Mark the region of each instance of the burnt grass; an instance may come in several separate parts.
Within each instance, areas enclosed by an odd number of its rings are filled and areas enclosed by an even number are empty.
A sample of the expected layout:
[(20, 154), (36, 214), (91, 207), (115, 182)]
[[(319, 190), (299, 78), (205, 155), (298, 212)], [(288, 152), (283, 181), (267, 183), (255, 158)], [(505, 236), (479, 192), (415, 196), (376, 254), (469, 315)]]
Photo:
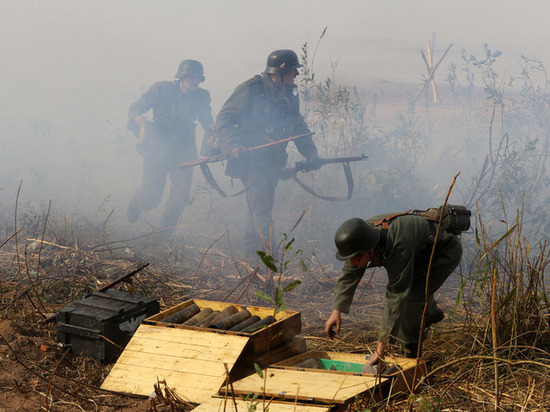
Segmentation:
[[(199, 248), (192, 245), (184, 237), (155, 232), (119, 240), (107, 240), (100, 228), (84, 228), (78, 242), (54, 233), (28, 234), (6, 230), (0, 244), (0, 273), (0, 410), (104, 411), (191, 410), (195, 405), (187, 404), (171, 393), (158, 386), (156, 400), (105, 391), (99, 388), (113, 365), (74, 355), (56, 343), (56, 322), (45, 323), (45, 319), (73, 301), (81, 298), (146, 263), (147, 267), (134, 276), (131, 285), (124, 283), (115, 288), (159, 299), (162, 310), (193, 298), (265, 306), (270, 305), (256, 296), (256, 291), (269, 292), (271, 273), (263, 266), (254, 274), (255, 267), (228, 252), (211, 247)], [(437, 298), (447, 315), (444, 321), (427, 331), (423, 356), (430, 366), (431, 374), (414, 391), (398, 394), (380, 402), (358, 400), (349, 410), (362, 411), (411, 410), (432, 411), (455, 410), (550, 410), (548, 373), (550, 363), (548, 326), (514, 342), (502, 342), (500, 347), (493, 348), (486, 338), (491, 334), (485, 318), (457, 299), (461, 282), (451, 278)], [(332, 255), (333, 250), (317, 251), (315, 258), (291, 261), (282, 276), (274, 274), (274, 285), (300, 280), (301, 284), (282, 298), (289, 309), (301, 312), (303, 337), (309, 350), (325, 350), (367, 354), (374, 348), (383, 305), (385, 275), (383, 271), (367, 273), (357, 291), (351, 313), (345, 317), (342, 332), (335, 341), (324, 337), (323, 326), (331, 311), (332, 289), (340, 267), (322, 264), (323, 254)]]

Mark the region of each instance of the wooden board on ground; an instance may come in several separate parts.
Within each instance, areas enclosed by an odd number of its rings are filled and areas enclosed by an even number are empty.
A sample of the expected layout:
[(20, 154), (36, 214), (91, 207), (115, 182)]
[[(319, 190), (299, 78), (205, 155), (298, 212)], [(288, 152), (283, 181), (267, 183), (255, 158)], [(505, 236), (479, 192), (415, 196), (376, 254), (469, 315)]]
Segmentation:
[[(371, 374), (299, 367), (292, 366), (308, 359), (324, 359), (361, 364), (366, 364), (365, 355), (331, 352), (314, 351), (305, 353), (283, 361), (264, 370), (265, 382), (257, 373), (232, 383), (235, 395), (244, 395), (252, 393), (259, 394), (268, 398), (291, 400), (297, 399), (311, 401), (316, 404), (320, 403), (335, 404), (346, 404), (350, 402), (357, 396), (378, 397), (381, 389), (394, 393), (405, 389), (412, 384), (417, 363), (416, 359), (386, 357), (387, 362), (391, 365), (398, 365), (401, 370), (390, 377), (376, 377)], [(421, 359), (416, 378), (420, 379), (426, 372), (424, 363)]]
[(194, 403), (201, 403), (207, 400), (220, 389), (226, 378), (225, 363), (230, 372), (249, 340), (247, 337), (223, 334), (209, 335), (201, 331), (175, 328), (162, 328), (142, 324), (137, 330), (102, 385), (103, 389), (147, 396), (151, 395), (158, 380), (165, 380), (168, 386), (186, 401)]
[[(258, 411), (264, 410), (264, 405), (263, 400), (259, 399), (252, 401), (246, 401), (239, 399), (235, 399), (236, 407), (232, 398), (225, 399), (223, 398), (212, 398), (193, 409), (193, 412), (244, 412), (249, 411), (251, 406), (255, 404)], [(275, 401), (270, 402), (266, 401), (265, 407), (269, 407), (269, 412), (328, 412), (332, 409), (328, 406), (314, 405), (308, 405), (291, 402), (284, 403)]]

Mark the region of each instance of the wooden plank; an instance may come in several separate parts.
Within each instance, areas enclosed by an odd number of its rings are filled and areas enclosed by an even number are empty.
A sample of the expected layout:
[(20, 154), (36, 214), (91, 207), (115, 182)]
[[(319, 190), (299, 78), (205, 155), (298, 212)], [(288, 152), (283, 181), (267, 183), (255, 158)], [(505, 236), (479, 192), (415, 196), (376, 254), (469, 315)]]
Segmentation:
[(180, 350), (185, 350), (199, 352), (222, 350), (237, 352), (242, 350), (242, 342), (248, 340), (248, 338), (234, 335), (212, 334), (206, 334), (201, 331), (194, 331), (182, 329), (160, 328), (148, 325), (142, 325), (143, 329), (148, 328), (152, 328), (153, 333), (144, 329), (142, 334), (136, 335), (127, 346), (125, 350), (134, 350), (152, 354), (153, 355), (158, 353), (162, 354), (175, 353)]
[[(123, 356), (120, 357), (116, 364), (125, 365), (127, 368), (136, 367), (146, 364), (148, 368), (153, 368), (160, 371), (169, 370), (175, 370), (183, 372), (197, 373), (198, 375), (203, 374), (213, 376), (223, 375), (225, 373), (224, 362), (228, 365), (230, 371), (234, 363), (235, 356), (228, 352), (226, 356), (220, 356), (216, 355), (210, 360), (205, 360), (189, 358), (183, 356), (167, 355), (157, 355), (153, 358), (147, 353), (124, 351)], [(232, 358), (232, 362), (227, 360)]]
[(142, 340), (146, 341), (150, 344), (155, 344), (160, 345), (169, 342), (178, 342), (187, 345), (197, 345), (205, 347), (213, 347), (230, 346), (234, 344), (238, 347), (244, 341), (248, 341), (248, 338), (234, 334), (222, 333), (218, 333), (213, 330), (213, 334), (205, 334), (204, 330), (185, 328), (158, 327), (154, 325), (140, 325), (140, 334), (135, 334), (131, 342), (134, 344)]
[(379, 379), (372, 376), (362, 375), (326, 373), (319, 373), (313, 370), (292, 370), (268, 368), (263, 372), (267, 377), (265, 381), (256, 374), (247, 377), (233, 383), (233, 390), (236, 395), (245, 395), (251, 393), (261, 394), (270, 397), (293, 400), (311, 400), (315, 403), (333, 403), (344, 404), (358, 395), (374, 389), (376, 385), (385, 382), (386, 378)]
[(108, 387), (104, 389), (117, 390), (108, 388), (120, 388), (126, 393), (149, 396), (154, 392), (154, 384), (158, 381), (166, 381), (167, 385), (183, 399), (187, 402), (196, 403), (200, 403), (208, 399), (212, 396), (212, 391), (209, 385), (205, 385), (212, 380), (206, 381), (197, 381), (195, 374), (185, 374), (172, 371), (167, 374), (161, 373), (152, 380), (151, 378), (154, 371), (144, 369), (141, 375), (134, 367), (129, 373), (133, 373), (132, 377), (116, 375), (116, 376), (109, 375)]
[(254, 402), (235, 399), (237, 407), (236, 409), (232, 398), (228, 398), (227, 400), (223, 398), (211, 398), (192, 410), (195, 412), (240, 412), (249, 411), (251, 406), (256, 404), (258, 412), (268, 407), (270, 412), (330, 412), (330, 406), (296, 404), (293, 402), (284, 403), (273, 401), (270, 404), (267, 400), (264, 407), (263, 400), (258, 400)]
[(205, 336), (205, 332), (186, 329), (170, 328), (161, 328), (150, 325), (140, 325), (124, 351), (103, 383), (102, 388), (117, 391), (147, 396), (151, 394), (158, 379), (163, 380), (183, 398), (190, 402), (199, 403), (217, 393), (226, 378), (225, 363), (230, 371), (250, 338), (240, 336), (220, 334)]
[[(403, 391), (407, 392), (410, 391), (415, 374), (415, 369), (419, 366), (415, 376), (418, 382), (427, 372), (427, 367), (424, 360), (420, 359), (417, 363), (416, 359), (386, 356), (385, 361), (391, 366), (397, 364), (402, 370), (392, 375), (391, 379), (382, 381), (377, 388), (381, 391), (377, 396), (381, 394), (385, 396)], [(331, 374), (349, 375), (353, 373), (348, 372), (319, 369), (297, 368), (292, 366), (301, 362), (306, 359), (328, 359), (353, 363), (366, 363), (365, 356), (361, 354), (355, 354), (335, 352), (315, 351), (310, 351), (282, 361), (271, 366), (270, 368), (279, 369), (283, 369), (291, 371), (307, 371), (324, 376)], [(360, 374), (363, 376), (374, 376), (371, 374)]]
[(306, 340), (296, 335), (295, 337), (269, 350), (268, 352), (261, 354), (250, 353), (247, 349), (250, 345), (249, 343), (237, 361), (236, 364), (231, 373), (231, 380), (234, 381), (255, 373), (254, 364), (258, 364), (261, 369), (265, 368), (273, 364), (281, 361), (289, 357), (291, 357), (307, 351)]

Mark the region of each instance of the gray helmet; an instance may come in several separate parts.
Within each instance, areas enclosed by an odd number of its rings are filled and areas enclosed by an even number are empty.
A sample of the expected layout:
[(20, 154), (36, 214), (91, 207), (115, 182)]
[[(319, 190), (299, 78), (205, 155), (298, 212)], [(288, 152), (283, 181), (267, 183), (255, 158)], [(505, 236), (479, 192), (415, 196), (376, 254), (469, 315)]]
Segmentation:
[(336, 254), (336, 259), (343, 261), (351, 258), (362, 252), (368, 252), (374, 249), (380, 238), (380, 231), (366, 223), (363, 219), (357, 218), (351, 218), (343, 223), (336, 232), (334, 241), (338, 250)]
[(199, 77), (201, 82), (205, 81), (203, 65), (197, 60), (193, 60), (187, 59), (189, 60), (183, 60), (180, 64), (178, 68), (177, 72), (175, 76), (176, 78), (181, 79), (186, 76), (191, 75)]
[(268, 57), (266, 66), (265, 73), (272, 74), (283, 74), (291, 71), (298, 68), (302, 67), (298, 60), (298, 57), (294, 51), (286, 49), (282, 49), (271, 52)]

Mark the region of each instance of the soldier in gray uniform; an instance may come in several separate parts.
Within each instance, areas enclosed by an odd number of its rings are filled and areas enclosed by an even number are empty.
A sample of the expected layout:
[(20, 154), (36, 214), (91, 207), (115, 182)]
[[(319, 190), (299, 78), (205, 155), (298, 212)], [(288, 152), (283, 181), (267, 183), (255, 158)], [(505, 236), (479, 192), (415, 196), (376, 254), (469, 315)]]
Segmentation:
[[(280, 173), (287, 162), (286, 143), (281, 144), (253, 151), (247, 151), (242, 148), (252, 147), (298, 135), (311, 133), (300, 112), (298, 92), (294, 82), (300, 66), (296, 53), (291, 50), (277, 50), (269, 54), (265, 71), (261, 75), (257, 75), (238, 86), (223, 106), (216, 119), (215, 130), (220, 149), (228, 156), (226, 175), (240, 179), (245, 187), (250, 217), (245, 236), (245, 254), (251, 258), (257, 249), (273, 253), (272, 240), (276, 234), (273, 230), (272, 209), (274, 205), (274, 196)], [(318, 152), (310, 135), (294, 141), (300, 153), (314, 165), (318, 158)]]
[[(209, 92), (198, 85), (205, 80), (202, 63), (195, 60), (185, 60), (180, 63), (174, 81), (161, 81), (156, 83), (129, 108), (127, 128), (135, 134), (140, 140), (137, 147), (144, 160), (141, 186), (137, 189), (128, 207), (128, 219), (132, 224), (137, 221), (142, 210), (151, 210), (159, 205), (169, 176), (171, 181), (169, 194), (162, 217), (161, 223), (163, 227), (174, 227), (189, 200), (192, 181), (192, 168), (180, 169), (178, 164), (197, 159), (197, 150), (195, 140), (196, 119), (200, 122), (202, 129), (207, 132), (214, 124), (210, 106), (211, 100)], [(150, 124), (143, 115), (152, 109), (153, 120)]]
[[(341, 313), (348, 313), (356, 289), (367, 267), (384, 267), (388, 275), (382, 324), (376, 351), (371, 357), (369, 363), (374, 366), (384, 355), (386, 344), (396, 342), (402, 346), (405, 356), (415, 358), (417, 354), (422, 315), (426, 300), (425, 292), (428, 265), (437, 227), (422, 216), (407, 214), (391, 219), (387, 228), (375, 226), (375, 222), (379, 222), (388, 215), (376, 216), (367, 220), (352, 218), (343, 223), (335, 234), (335, 243), (338, 250), (336, 258), (345, 262), (342, 272), (335, 285), (333, 311), (325, 325), (325, 331), (328, 337), (332, 338), (341, 331)], [(425, 328), (444, 319), (444, 313), (438, 308), (433, 295), (443, 284), (459, 263), (462, 255), (462, 244), (455, 234), (445, 231), (440, 231), (430, 272), (428, 295), (428, 309), (425, 321)]]

